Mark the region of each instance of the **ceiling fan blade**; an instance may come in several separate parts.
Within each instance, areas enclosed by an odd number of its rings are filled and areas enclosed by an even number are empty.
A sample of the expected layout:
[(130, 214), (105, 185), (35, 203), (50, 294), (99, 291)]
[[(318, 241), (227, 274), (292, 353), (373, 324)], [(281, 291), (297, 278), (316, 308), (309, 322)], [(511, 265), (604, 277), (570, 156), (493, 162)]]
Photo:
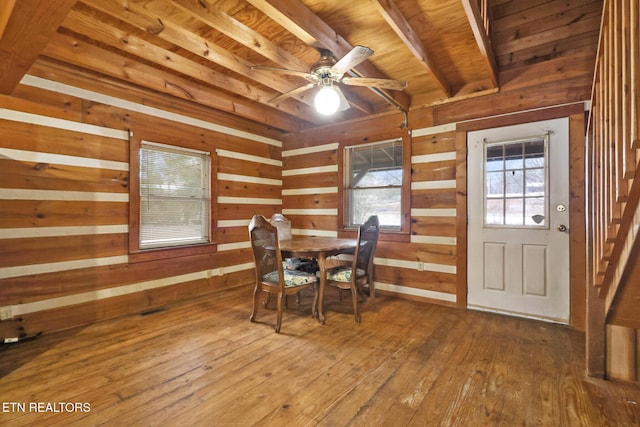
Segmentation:
[(275, 97), (269, 100), (268, 102), (270, 103), (274, 103), (275, 104), (281, 101), (290, 97), (295, 96), (315, 86), (315, 84), (313, 83), (307, 83), (307, 84), (291, 90)]
[(340, 82), (346, 85), (357, 86), (375, 87), (384, 89), (399, 90), (404, 90), (407, 86), (407, 82), (402, 80), (385, 79), (377, 78), (355, 77), (344, 77)]
[(293, 75), (301, 77), (315, 82), (318, 79), (315, 75), (305, 72), (294, 70), (279, 68), (275, 67), (255, 65), (250, 68), (253, 70), (264, 71), (268, 71), (276, 73)]
[(356, 46), (344, 56), (335, 64), (331, 67), (335, 74), (341, 75), (361, 63), (374, 54), (373, 50), (367, 47), (363, 46)]

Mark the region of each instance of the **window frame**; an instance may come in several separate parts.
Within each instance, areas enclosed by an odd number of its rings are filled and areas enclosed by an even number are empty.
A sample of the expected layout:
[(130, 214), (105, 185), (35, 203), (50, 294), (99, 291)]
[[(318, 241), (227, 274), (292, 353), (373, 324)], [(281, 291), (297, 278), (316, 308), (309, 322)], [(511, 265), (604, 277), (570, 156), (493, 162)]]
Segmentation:
[(410, 233), (411, 217), (411, 140), (408, 132), (398, 135), (394, 135), (374, 141), (365, 140), (356, 142), (348, 141), (339, 142), (339, 153), (338, 160), (339, 176), (342, 181), (338, 188), (338, 198), (339, 202), (338, 209), (338, 226), (339, 236), (349, 236), (356, 232), (358, 227), (350, 227), (346, 219), (348, 212), (348, 196), (347, 185), (349, 177), (347, 175), (350, 169), (346, 164), (347, 159), (345, 154), (346, 148), (358, 146), (366, 146), (379, 144), (387, 141), (398, 140), (402, 140), (402, 174), (401, 197), (401, 221), (400, 228), (380, 228), (381, 240), (400, 241), (408, 241)]
[[(217, 244), (214, 238), (216, 231), (215, 225), (217, 221), (217, 157), (214, 149), (209, 149), (185, 141), (167, 137), (161, 137), (157, 135), (139, 134), (134, 136), (132, 132), (130, 136), (129, 207), (129, 250), (130, 262), (140, 262), (150, 260), (179, 257), (202, 254), (213, 253), (217, 251)], [(210, 156), (209, 188), (210, 194), (209, 231), (208, 242), (202, 242), (171, 247), (140, 248), (140, 210), (141, 206), (140, 193), (140, 150), (142, 149), (143, 141), (188, 150), (207, 151)]]

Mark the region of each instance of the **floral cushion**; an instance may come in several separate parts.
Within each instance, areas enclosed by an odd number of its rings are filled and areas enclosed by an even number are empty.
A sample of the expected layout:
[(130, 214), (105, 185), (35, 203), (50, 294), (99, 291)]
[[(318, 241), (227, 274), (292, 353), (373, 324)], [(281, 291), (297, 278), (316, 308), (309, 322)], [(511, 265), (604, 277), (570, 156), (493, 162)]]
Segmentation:
[[(351, 280), (352, 269), (349, 267), (335, 267), (327, 270), (327, 279), (330, 280), (344, 282), (350, 282)], [(356, 277), (362, 277), (366, 275), (366, 271), (362, 269), (358, 268), (356, 271)]]
[[(312, 274), (306, 273), (302, 271), (294, 270), (284, 270), (284, 283), (285, 287), (299, 286), (308, 284), (316, 282), (317, 278)], [(279, 276), (278, 271), (273, 271), (268, 273), (263, 276), (263, 280), (266, 282), (277, 283), (279, 282)]]

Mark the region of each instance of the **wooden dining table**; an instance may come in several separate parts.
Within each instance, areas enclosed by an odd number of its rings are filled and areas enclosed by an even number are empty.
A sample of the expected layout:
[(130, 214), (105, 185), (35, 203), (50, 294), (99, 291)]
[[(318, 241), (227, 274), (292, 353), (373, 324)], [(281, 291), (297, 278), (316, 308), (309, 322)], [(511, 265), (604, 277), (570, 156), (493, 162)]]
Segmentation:
[(357, 246), (357, 239), (353, 239), (321, 236), (295, 236), (291, 239), (280, 240), (279, 245), (283, 258), (315, 258), (318, 262), (320, 278), (319, 279), (319, 291), (317, 307), (313, 308), (314, 316), (317, 312), (317, 317), (320, 322), (324, 324), (325, 319), (323, 311), (323, 306), (324, 292), (326, 284), (326, 261), (327, 257), (336, 255), (354, 248)]

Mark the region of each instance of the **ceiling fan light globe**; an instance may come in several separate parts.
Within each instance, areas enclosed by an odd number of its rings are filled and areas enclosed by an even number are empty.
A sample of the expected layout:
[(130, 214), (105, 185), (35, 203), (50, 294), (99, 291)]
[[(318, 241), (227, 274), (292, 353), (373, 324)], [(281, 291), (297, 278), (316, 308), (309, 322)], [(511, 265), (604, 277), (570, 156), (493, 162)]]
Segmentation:
[(324, 115), (329, 115), (333, 114), (337, 111), (340, 106), (340, 98), (338, 94), (335, 89), (331, 86), (323, 86), (317, 93), (314, 100), (314, 104), (317, 112)]

